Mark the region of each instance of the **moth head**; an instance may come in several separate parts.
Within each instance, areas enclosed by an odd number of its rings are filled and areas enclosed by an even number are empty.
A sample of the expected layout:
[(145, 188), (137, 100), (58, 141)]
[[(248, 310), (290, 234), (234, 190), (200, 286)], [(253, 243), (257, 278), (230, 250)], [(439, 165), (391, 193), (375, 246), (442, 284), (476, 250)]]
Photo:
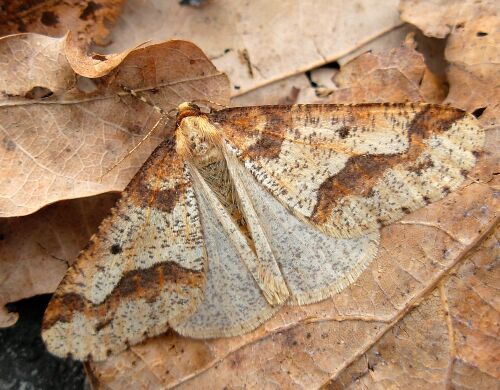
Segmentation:
[(177, 126), (179, 126), (182, 120), (187, 117), (192, 116), (197, 116), (202, 114), (201, 110), (199, 106), (193, 103), (189, 102), (183, 102), (178, 106), (176, 120)]
[(221, 133), (210, 121), (207, 115), (203, 113), (196, 104), (186, 102), (179, 105), (177, 117), (176, 140), (176, 148), (177, 152), (186, 159), (191, 160), (196, 166), (205, 166), (223, 159), (221, 148)]

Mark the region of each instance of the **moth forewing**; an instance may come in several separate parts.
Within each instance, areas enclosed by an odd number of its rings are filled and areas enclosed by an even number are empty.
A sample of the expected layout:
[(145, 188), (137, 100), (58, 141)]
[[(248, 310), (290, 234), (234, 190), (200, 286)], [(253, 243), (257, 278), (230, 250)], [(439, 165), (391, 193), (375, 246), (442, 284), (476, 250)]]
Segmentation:
[(461, 184), (475, 163), (475, 153), (480, 151), (484, 142), (484, 133), (473, 116), (455, 108), (425, 104), (403, 104), (318, 105), (270, 106), (233, 108), (212, 113), (211, 117), (218, 125), (228, 142), (235, 148), (238, 158), (262, 185), (299, 218), (332, 236), (346, 238), (364, 235), (399, 219), (408, 213), (433, 201), (439, 200)]
[(193, 313), (203, 298), (207, 261), (197, 203), (184, 162), (175, 151), (174, 144), (171, 140), (163, 143), (157, 148), (126, 188), (111, 215), (102, 222), (97, 233), (70, 268), (54, 294), (45, 313), (41, 334), (50, 352), (62, 357), (70, 355), (79, 360), (91, 359), (101, 360), (149, 337), (165, 332), (171, 325), (183, 321)]

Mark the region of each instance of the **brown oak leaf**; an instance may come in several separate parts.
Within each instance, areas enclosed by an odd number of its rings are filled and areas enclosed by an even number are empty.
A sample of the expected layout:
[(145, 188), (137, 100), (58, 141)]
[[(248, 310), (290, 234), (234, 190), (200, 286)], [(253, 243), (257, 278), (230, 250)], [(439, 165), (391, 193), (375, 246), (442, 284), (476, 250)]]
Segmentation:
[[(29, 34), (21, 34), (0, 39), (0, 60), (9, 65), (0, 67), (0, 121), (2, 125), (0, 135), (0, 216), (4, 217), (29, 214), (48, 204), (61, 200), (94, 195), (110, 191), (122, 190), (158, 143), (172, 127), (174, 121), (162, 121), (158, 130), (116, 168), (100, 179), (106, 172), (142, 139), (161, 117), (152, 104), (159, 106), (167, 113), (183, 101), (208, 100), (224, 105), (228, 103), (229, 85), (226, 76), (218, 71), (196, 45), (183, 41), (172, 41), (141, 47), (108, 57), (95, 54), (86, 59), (70, 38), (52, 38)], [(152, 103), (147, 104), (128, 93), (127, 89), (133, 89)]]
[(53, 1), (47, 0), (32, 1), (16, 0), (0, 1), (0, 21), (0, 35), (5, 35), (28, 32), (42, 34), (54, 37), (59, 37), (72, 30), (74, 38), (83, 45), (93, 42), (105, 45), (110, 25), (115, 23), (121, 12), (123, 0), (57, 0)]
[(477, 114), (481, 114), (481, 120), (485, 126), (491, 127), (497, 125), (499, 121), (500, 95), (500, 85), (498, 81), (500, 77), (500, 33), (498, 29), (498, 14), (500, 10), (498, 2), (491, 0), (474, 1), (470, 0), (457, 2), (450, 0), (445, 0), (438, 2), (422, 0), (406, 0), (401, 2), (402, 18), (407, 21), (417, 26), (430, 36), (443, 37), (449, 34), (448, 40), (445, 52), (445, 58), (450, 64), (447, 71), (450, 89), (446, 102), (472, 112), (478, 110)]
[(367, 52), (345, 64), (333, 79), (338, 88), (325, 98), (324, 102), (348, 102), (352, 103), (367, 102), (379, 102), (424, 101), (438, 103), (444, 99), (444, 88), (438, 77), (433, 74), (425, 64), (424, 56), (416, 50), (416, 43), (411, 33), (400, 47), (384, 51), (378, 54)]
[(498, 387), (500, 372), (498, 340), (498, 330), (500, 302), (496, 291), (500, 281), (500, 269), (493, 259), (496, 257), (500, 232), (498, 226), (491, 234), (450, 272), (450, 276), (443, 279), (421, 302), (386, 333), (365, 353), (361, 355), (354, 361), (339, 375), (323, 387), (329, 389), (343, 389), (353, 385), (360, 388), (419, 388), (492, 389)]

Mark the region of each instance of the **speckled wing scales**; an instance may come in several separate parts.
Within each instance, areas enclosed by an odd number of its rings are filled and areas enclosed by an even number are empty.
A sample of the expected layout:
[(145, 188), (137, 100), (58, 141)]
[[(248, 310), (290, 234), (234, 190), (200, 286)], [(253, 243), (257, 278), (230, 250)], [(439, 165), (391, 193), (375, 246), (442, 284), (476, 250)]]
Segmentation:
[[(276, 303), (272, 306), (268, 301), (273, 294), (265, 293), (267, 287), (257, 271), (259, 260), (229, 215), (194, 167), (191, 167), (193, 180), (201, 212), (201, 217), (205, 238), (205, 243), (209, 259), (209, 266), (205, 298), (196, 311), (188, 320), (173, 327), (179, 333), (186, 336), (197, 338), (226, 337), (238, 335), (252, 330), (270, 317), (281, 307)], [(262, 267), (271, 263), (267, 261)], [(272, 272), (272, 266), (268, 272)]]
[(228, 142), (235, 148), (238, 158), (260, 183), (300, 219), (335, 237), (347, 238), (362, 236), (399, 219), (408, 213), (441, 198), (458, 187), (475, 164), (475, 153), (482, 149), (484, 134), (474, 117), (456, 108), (422, 104), (362, 104), (358, 105), (307, 105), (231, 108), (213, 113), (210, 118), (219, 128)]
[(176, 153), (172, 142), (166, 141), (157, 148), (128, 186), (111, 215), (101, 225), (97, 234), (93, 236), (90, 243), (80, 254), (76, 262), (69, 270), (54, 295), (45, 313), (42, 336), (49, 350), (60, 357), (70, 354), (75, 358), (82, 360), (89, 359), (100, 360), (148, 337), (165, 332), (169, 327), (182, 322), (192, 314), (203, 299), (207, 266), (207, 259), (197, 203), (188, 170), (183, 161)]
[(287, 303), (292, 304), (308, 304), (320, 301), (339, 292), (354, 281), (376, 256), (379, 242), (379, 232), (375, 231), (358, 237), (347, 239), (335, 238), (298, 219), (268, 192), (240, 162), (235, 154), (235, 150), (228, 145), (226, 155), (228, 166), (235, 181), (238, 194), (241, 199), (244, 191), (250, 205), (242, 207), (246, 215), (250, 206), (257, 217), (254, 225), (259, 227), (280, 269), (291, 296)]

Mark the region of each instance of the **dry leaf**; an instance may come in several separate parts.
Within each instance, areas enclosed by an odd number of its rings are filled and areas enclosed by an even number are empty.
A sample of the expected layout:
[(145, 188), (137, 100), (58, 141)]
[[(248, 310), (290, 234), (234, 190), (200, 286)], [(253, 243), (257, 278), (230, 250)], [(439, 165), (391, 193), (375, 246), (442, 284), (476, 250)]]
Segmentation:
[(444, 38), (467, 20), (476, 20), (485, 15), (494, 15), (495, 10), (498, 11), (498, 2), (494, 0), (463, 0), (459, 1), (453, 0), (401, 0), (400, 6), (401, 16), (402, 19), (419, 27), (425, 35), (441, 38)]
[(368, 52), (375, 54), (380, 54), (389, 50), (400, 46), (404, 42), (409, 33), (414, 33), (418, 30), (413, 26), (406, 23), (395, 28), (370, 41), (337, 60), (340, 66), (343, 66), (353, 60), (357, 57)]
[(0, 19), (2, 23), (0, 27), (0, 35), (5, 35), (29, 32), (55, 37), (59, 37), (70, 31), (74, 32), (74, 37), (82, 43), (93, 41), (99, 44), (105, 44), (105, 39), (109, 32), (109, 25), (116, 21), (121, 11), (123, 0), (90, 0), (78, 1), (74, 0), (58, 1), (52, 1), (46, 0), (29, 2), (21, 0), (3, 2), (0, 11)]
[[(227, 105), (229, 95), (227, 78), (217, 70), (197, 47), (188, 42), (172, 41), (136, 49), (111, 58), (95, 55), (86, 61), (81, 61), (81, 53), (67, 40), (24, 34), (0, 39), (0, 60), (10, 66), (0, 67), (3, 95), (1, 99), (0, 120), (2, 127), (0, 150), (0, 215), (4, 217), (31, 213), (48, 204), (60, 200), (93, 195), (109, 191), (122, 190), (126, 184), (166, 133), (160, 129), (99, 183), (99, 178), (142, 139), (160, 117), (154, 108), (125, 92), (122, 86), (140, 90), (142, 95), (167, 112), (182, 102), (203, 99)], [(78, 62), (80, 72), (91, 75), (107, 73), (104, 77), (90, 79), (77, 75), (69, 64)]]
[(488, 238), (454, 269), (448, 278), (443, 279), (431, 293), (427, 295), (420, 305), (411, 311), (366, 352), (355, 360), (339, 375), (324, 387), (330, 389), (343, 389), (352, 386), (359, 388), (380, 389), (393, 388), (435, 388), (435, 386), (457, 389), (489, 389), (498, 388), (500, 373), (500, 355), (498, 345), (498, 331), (500, 302), (497, 292), (497, 288), (500, 282), (500, 270), (496, 258), (500, 233), (498, 228)]
[[(426, 67), (419, 86), (419, 93), (425, 102), (441, 103), (444, 99), (448, 89), (445, 76), (445, 64), (443, 56), (444, 48), (444, 40), (426, 37), (412, 25), (404, 24), (376, 38), (335, 61), (342, 67), (354, 61), (357, 57), (367, 53), (384, 59), (392, 49), (400, 47), (410, 33), (414, 34), (414, 38), (419, 52), (425, 57), (425, 63)], [(290, 101), (289, 90), (294, 87), (294, 96), (297, 95), (291, 103), (295, 102), (302, 103), (319, 103), (326, 102), (332, 91), (338, 89), (332, 80), (339, 71), (335, 67), (327, 66), (311, 70), (308, 75), (304, 74), (295, 75), (259, 88), (252, 92), (244, 94), (232, 99), (233, 105), (256, 105), (263, 103), (269, 104), (273, 102)], [(300, 77), (305, 80), (305, 77), (309, 77), (313, 85), (304, 83), (300, 84), (296, 82)], [(421, 62), (419, 58), (414, 66), (421, 67)]]
[[(338, 89), (332, 90), (323, 97), (315, 100), (324, 103), (343, 103), (420, 101), (439, 102), (444, 99), (444, 90), (442, 81), (430, 71), (426, 66), (423, 55), (415, 50), (416, 43), (410, 35), (407, 40), (399, 47), (376, 54), (369, 52), (361, 55), (342, 66), (339, 72), (334, 76), (333, 80)], [(298, 101), (303, 102), (310, 101), (312, 96), (311, 91), (304, 90), (299, 96)]]
[[(332, 80), (339, 70), (331, 66), (325, 66), (320, 68), (312, 69), (306, 76), (306, 73), (300, 73), (286, 78), (260, 87), (252, 91), (231, 98), (231, 106), (242, 106), (268, 104), (292, 104), (297, 102), (306, 103), (318, 102), (318, 98), (326, 97), (333, 90), (337, 88)], [(367, 52), (385, 55), (385, 52), (401, 45), (408, 33), (416, 31), (416, 28), (408, 24), (404, 24), (393, 29), (379, 36), (335, 61), (341, 66), (361, 55)]]
[(232, 84), (232, 95), (235, 96), (255, 88), (335, 60), (377, 36), (401, 24), (398, 13), (398, 0), (387, 1), (365, 0), (350, 2), (339, 0), (305, 1), (236, 1), (232, 0), (212, 1), (199, 8), (181, 6), (177, 0), (157, 1), (130, 0), (125, 5), (123, 15), (111, 34), (112, 43), (107, 50), (111, 52), (119, 52), (135, 44), (148, 40), (161, 40), (172, 37), (189, 40), (201, 47), (218, 68), (228, 74)]
[[(413, 38), (416, 44), (415, 48), (424, 56), (426, 68), (420, 82), (420, 94), (424, 101), (435, 103), (441, 103), (446, 96), (447, 90), (446, 82), (444, 77), (446, 65), (441, 53), (444, 51), (444, 40), (440, 39), (426, 37), (413, 25), (405, 24), (383, 35), (346, 56), (342, 57), (338, 61), (341, 66), (348, 63), (359, 55), (369, 51), (374, 55), (378, 55), (383, 58), (388, 55), (390, 49), (400, 46), (409, 36)], [(420, 66), (415, 63), (416, 68)]]
[[(495, 195), (498, 185), (494, 172), (497, 156), (497, 132), (488, 131), (486, 149), (472, 175), (476, 178), (443, 200), (411, 214), (401, 221), (382, 230), (382, 238), (378, 257), (353, 285), (330, 299), (314, 305), (284, 308), (276, 316), (256, 330), (242, 337), (208, 340), (193, 340), (170, 333), (148, 341), (102, 363), (89, 363), (88, 368), (96, 385), (117, 389), (138, 386), (149, 388), (202, 388), (208, 385), (213, 388), (314, 388), (324, 385), (335, 388), (358, 383), (356, 379), (385, 388), (395, 383), (401, 387), (434, 386), (449, 383), (464, 384), (469, 373), (485, 383), (499, 383), (497, 373), (491, 368), (495, 363), (486, 364), (487, 358), (474, 360), (464, 355), (467, 351), (484, 350), (489, 357), (496, 346), (476, 337), (459, 342), (456, 337), (446, 338), (450, 321), (465, 324), (466, 331), (476, 335), (481, 324), (466, 322), (474, 316), (469, 310), (450, 309), (461, 300), (461, 290), (451, 285), (454, 270), (461, 268), (498, 224), (498, 199)], [(342, 68), (338, 76), (345, 86), (344, 93), (349, 100), (382, 98), (421, 99), (419, 87), (426, 70), (422, 57), (408, 44), (386, 56), (364, 55)], [(498, 326), (493, 327), (497, 313), (493, 312), (484, 328), (498, 338)], [(493, 258), (486, 255), (483, 262), (485, 269), (493, 268)], [(378, 377), (373, 378), (366, 359), (372, 359)], [(486, 308), (495, 299), (488, 289)], [(361, 86), (360, 76), (367, 85)], [(487, 286), (496, 284), (493, 278)], [(447, 298), (449, 310), (443, 304)]]
[(12, 326), (17, 320), (17, 313), (10, 313), (3, 307), (7, 303), (12, 302), (35, 295), (53, 292), (66, 272), (68, 265), (72, 263), (78, 253), (95, 231), (101, 221), (107, 214), (117, 198), (117, 194), (107, 194), (96, 197), (86, 198), (57, 203), (49, 206), (32, 215), (20, 218), (16, 217), (0, 219), (0, 276), (0, 327)]
[(402, 18), (407, 21), (416, 25), (428, 35), (438, 37), (443, 37), (449, 34), (444, 58), (450, 63), (447, 74), (450, 90), (446, 102), (469, 111), (481, 110), (485, 109), (481, 119), (485, 126), (491, 126), (498, 125), (499, 119), (498, 115), (500, 104), (500, 46), (500, 33), (498, 29), (498, 14), (500, 10), (499, 3), (493, 0), (486, 0), (476, 1), (470, 0), (458, 2), (450, 0), (443, 0), (438, 2), (427, 0), (406, 0), (401, 2)]
[(0, 89), (1, 93), (0, 100), (4, 110), (10, 98), (27, 95), (27, 97), (33, 99), (37, 91), (48, 93), (61, 94), (73, 87), (76, 81), (75, 73), (68, 65), (64, 52), (66, 39), (52, 39), (38, 34), (18, 34), (0, 39), (0, 57), (3, 65), (0, 69)]
[(465, 24), (463, 28), (455, 30), (448, 39), (448, 43), (445, 53), (445, 57), (450, 63), (448, 71), (448, 78), (450, 82), (450, 91), (447, 99), (448, 103), (458, 105), (470, 111), (486, 108), (481, 118), (486, 127), (498, 124), (500, 118), (499, 114), (500, 104), (500, 51), (500, 32), (498, 28), (498, 18), (486, 11), (482, 16)]
[[(351, 102), (386, 102), (419, 101), (423, 100), (419, 92), (419, 85), (425, 70), (425, 64), (422, 55), (415, 50), (416, 44), (412, 39), (403, 44), (400, 48), (391, 50), (390, 52), (379, 55), (367, 53), (357, 58), (344, 66), (341, 71), (334, 79), (335, 84), (339, 87), (339, 91), (334, 91), (328, 100), (332, 102), (342, 101)], [(389, 84), (394, 88), (383, 88)]]
[(285, 104), (292, 104), (296, 103), (298, 95), (301, 90), (310, 86), (310, 83), (307, 77), (304, 73), (300, 73), (272, 83), (271, 83), (241, 95), (231, 98), (231, 106), (237, 107), (240, 106), (262, 105)]

